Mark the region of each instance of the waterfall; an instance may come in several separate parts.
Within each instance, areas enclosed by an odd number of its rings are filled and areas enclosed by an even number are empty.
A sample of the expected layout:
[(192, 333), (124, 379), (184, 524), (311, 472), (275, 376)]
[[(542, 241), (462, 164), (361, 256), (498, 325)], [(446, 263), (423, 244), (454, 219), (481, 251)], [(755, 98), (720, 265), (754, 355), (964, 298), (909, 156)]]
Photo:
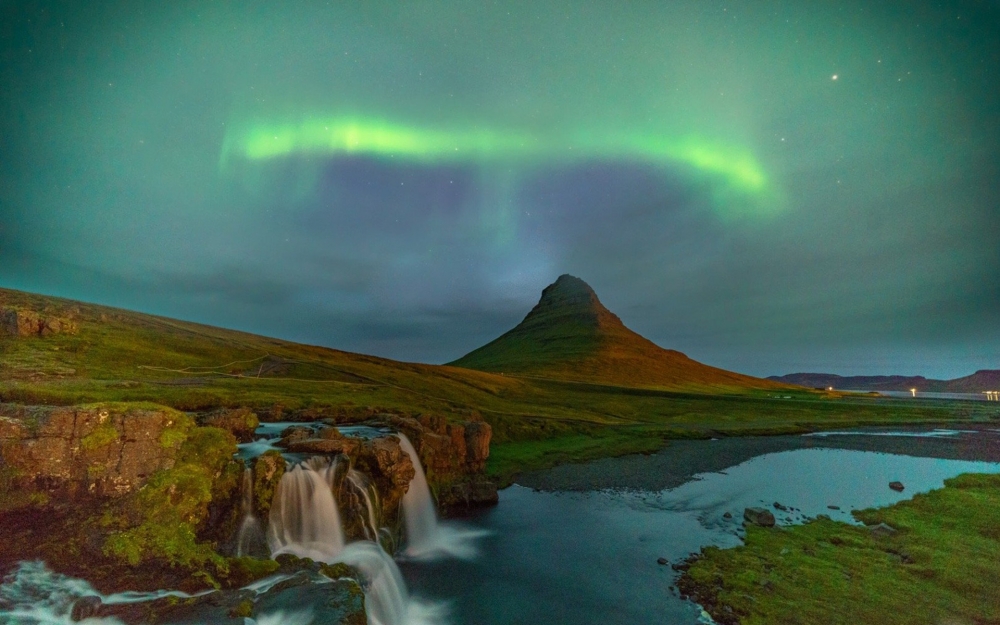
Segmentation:
[(435, 506), (417, 453), (412, 444), (404, 434), (398, 433), (401, 447), (410, 457), (416, 472), (403, 498), (402, 503), (406, 534), (405, 541), (407, 546), (402, 555), (418, 560), (430, 560), (443, 557), (451, 557), (468, 560), (475, 558), (478, 554), (476, 540), (488, 534), (488, 531), (471, 529), (455, 523), (438, 523)]
[(241, 504), (242, 520), (238, 531), (236, 545), (236, 556), (243, 556), (268, 557), (268, 549), (265, 535), (260, 522), (253, 513), (253, 494), (251, 469), (247, 467), (244, 472), (242, 484), (242, 500)]
[(365, 607), (367, 612), (369, 625), (404, 625), (408, 620), (407, 616), (409, 599), (407, 590), (399, 568), (390, 556), (376, 544), (365, 540), (349, 544), (340, 554), (338, 560), (356, 568), (364, 578)]
[(287, 553), (324, 562), (333, 562), (344, 546), (344, 538), (338, 508), (331, 489), (337, 466), (323, 459), (314, 458), (296, 466), (281, 477), (271, 507), (267, 540), (273, 556)]
[(415, 474), (402, 501), (406, 533), (407, 548), (405, 553), (409, 555), (416, 555), (425, 552), (432, 547), (437, 533), (438, 527), (435, 505), (431, 496), (424, 472), (417, 453), (411, 442), (403, 433), (399, 433), (400, 446), (409, 456), (415, 469)]
[(378, 493), (366, 475), (351, 468), (347, 473), (345, 478), (347, 482), (359, 496), (365, 507), (367, 524), (362, 525), (367, 539), (379, 543), (380, 526), (379, 519), (381, 509), (379, 504)]

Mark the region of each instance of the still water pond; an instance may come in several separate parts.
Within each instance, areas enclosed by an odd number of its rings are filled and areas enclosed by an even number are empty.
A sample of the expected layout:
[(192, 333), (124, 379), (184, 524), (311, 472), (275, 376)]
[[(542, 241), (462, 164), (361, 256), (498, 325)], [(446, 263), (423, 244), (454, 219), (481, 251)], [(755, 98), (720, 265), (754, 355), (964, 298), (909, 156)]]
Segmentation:
[[(642, 476), (644, 462), (649, 470), (684, 471), (669, 459), (672, 453), (712, 454), (717, 443), (722, 456), (739, 452), (740, 441), (691, 442), (653, 456), (599, 461), (605, 485), (614, 482), (616, 463), (629, 488), (588, 491), (570, 478), (562, 480), (575, 491), (542, 491), (516, 485), (502, 491), (500, 505), (464, 521), (490, 533), (479, 542), (480, 556), (473, 560), (402, 564), (411, 592), (425, 599), (450, 603), (450, 622), (456, 625), (552, 623), (578, 624), (628, 622), (661, 623), (697, 623), (703, 618), (699, 607), (680, 598), (672, 589), (677, 574), (669, 567), (656, 564), (660, 556), (673, 562), (708, 544), (731, 546), (739, 545), (743, 508), (764, 505), (774, 510), (779, 524), (795, 523), (822, 513), (846, 522), (854, 522), (849, 510), (886, 505), (941, 486), (946, 478), (965, 472), (1000, 472), (1000, 437), (996, 431), (985, 431), (881, 432), (876, 436), (783, 437), (762, 443), (787, 449), (763, 453), (724, 469), (690, 475), (679, 486), (658, 490), (635, 488), (634, 480), (657, 482), (657, 476)], [(953, 458), (902, 455), (906, 448)], [(900, 494), (887, 487), (890, 481), (903, 481), (906, 490)], [(775, 501), (794, 510), (782, 512), (773, 508)], [(585, 475), (593, 468), (584, 465), (574, 470)], [(744, 441), (751, 451), (763, 441)], [(525, 481), (541, 481), (552, 476), (541, 475)], [(889, 448), (898, 453), (883, 453), (879, 448)]]

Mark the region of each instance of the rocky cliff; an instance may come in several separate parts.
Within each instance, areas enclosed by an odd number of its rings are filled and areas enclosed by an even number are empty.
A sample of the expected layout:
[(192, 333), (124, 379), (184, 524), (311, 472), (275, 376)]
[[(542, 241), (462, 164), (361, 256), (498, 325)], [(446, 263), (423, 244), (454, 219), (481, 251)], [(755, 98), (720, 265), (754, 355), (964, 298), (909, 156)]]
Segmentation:
[(495, 504), (498, 500), (496, 485), (485, 477), (484, 470), (489, 454), (493, 428), (487, 423), (479, 419), (455, 422), (436, 415), (423, 415), (415, 417), (384, 414), (379, 417), (384, 423), (406, 434), (410, 439), (418, 453), (429, 483), (436, 496), (439, 509), (442, 513), (447, 514), (478, 506)]
[(7, 335), (17, 337), (46, 336), (62, 333), (73, 334), (77, 332), (78, 328), (76, 322), (66, 317), (44, 315), (32, 310), (16, 308), (0, 308), (0, 335)]
[(38, 503), (53, 495), (66, 496), (89, 494), (99, 496), (122, 495), (140, 487), (151, 474), (173, 466), (178, 445), (185, 434), (186, 421), (182, 414), (166, 408), (147, 408), (111, 404), (77, 407), (31, 407), (0, 405), (0, 468), (7, 486), (8, 497), (0, 506), (11, 507), (28, 495)]

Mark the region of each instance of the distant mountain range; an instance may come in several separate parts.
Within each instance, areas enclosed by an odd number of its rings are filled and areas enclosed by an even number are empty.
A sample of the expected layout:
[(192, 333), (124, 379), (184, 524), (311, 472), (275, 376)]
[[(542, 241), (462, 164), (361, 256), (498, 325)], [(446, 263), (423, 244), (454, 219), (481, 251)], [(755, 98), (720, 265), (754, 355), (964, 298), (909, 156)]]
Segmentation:
[(907, 391), (914, 389), (924, 392), (975, 393), (1000, 390), (1000, 370), (981, 370), (971, 375), (951, 380), (943, 380), (929, 379), (922, 376), (844, 376), (822, 373), (796, 373), (780, 376), (770, 376), (769, 380), (813, 388), (832, 388), (842, 390), (899, 391)]
[(662, 348), (626, 327), (619, 318), (601, 303), (593, 289), (584, 280), (566, 274), (544, 289), (538, 303), (518, 325), (495, 340), (448, 364), (454, 366), (485, 371), (602, 384), (690, 390), (761, 389), (785, 388), (785, 384), (740, 374), (702, 364), (677, 351)]

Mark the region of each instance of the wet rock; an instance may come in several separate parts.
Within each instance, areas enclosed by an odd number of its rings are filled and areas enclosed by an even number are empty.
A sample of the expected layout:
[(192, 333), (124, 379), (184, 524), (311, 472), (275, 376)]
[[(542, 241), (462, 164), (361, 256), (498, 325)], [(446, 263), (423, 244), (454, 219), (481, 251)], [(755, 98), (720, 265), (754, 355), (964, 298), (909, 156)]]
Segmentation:
[(723, 514), (723, 518), (727, 519), (731, 519), (733, 515), (729, 512), (728, 511)]
[(418, 418), (382, 414), (380, 420), (406, 434), (415, 447), (430, 481), (443, 483), (469, 473), (481, 473), (489, 456), (489, 446), (492, 436), (491, 425), (480, 420), (453, 422), (436, 415), (422, 415)]
[(773, 505), (774, 508), (781, 511), (787, 511), (788, 509), (787, 507), (783, 505), (778, 502), (774, 502)]
[(252, 442), (255, 438), (255, 431), (259, 424), (258, 416), (247, 407), (232, 409), (224, 409), (208, 414), (202, 418), (201, 425), (215, 427), (229, 431), (234, 435), (238, 443), (245, 443)]
[(466, 510), (477, 507), (496, 504), (498, 500), (498, 491), (495, 483), (482, 475), (474, 474), (460, 478), (440, 487), (438, 493), (438, 506), (446, 513), (453, 511)]
[(317, 432), (316, 436), (321, 439), (340, 440), (347, 438), (335, 427), (323, 427)]
[(375, 465), (373, 473), (379, 474), (390, 481), (393, 485), (401, 487), (408, 487), (410, 482), (415, 477), (415, 469), (409, 455), (404, 451), (400, 445), (399, 439), (394, 436), (387, 436), (377, 438), (367, 443), (364, 447), (365, 455), (374, 459)]
[(840, 507), (835, 505), (828, 505), (827, 508), (831, 510), (840, 510)]
[(666, 565), (669, 561), (665, 558), (661, 557), (657, 559), (657, 564), (661, 565)]
[(102, 601), (100, 597), (95, 595), (89, 595), (79, 598), (73, 605), (70, 618), (74, 622), (78, 622), (98, 615), (98, 613), (102, 605)]
[(901, 482), (897, 481), (889, 482), (889, 488), (893, 490), (898, 492), (902, 492), (905, 487)]
[(744, 514), (744, 523), (751, 524), (763, 527), (773, 527), (776, 522), (774, 515), (768, 509), (757, 507), (750, 507), (745, 509)]
[(255, 594), (249, 590), (225, 590), (188, 598), (166, 597), (150, 601), (134, 603), (102, 604), (93, 616), (106, 618), (113, 617), (130, 624), (158, 625), (162, 624), (179, 625), (202, 625), (206, 623), (242, 623), (247, 607), (253, 613)]
[(305, 575), (300, 575), (276, 585), (257, 599), (254, 606), (255, 615), (271, 614), (281, 611), (288, 613), (303, 610), (311, 612), (313, 623), (325, 623), (343, 625), (365, 625), (367, 621), (365, 610), (363, 591), (356, 580), (344, 577), (318, 584)]
[(363, 443), (361, 439), (344, 437), (339, 439), (321, 438), (310, 438), (292, 441), (285, 445), (287, 450), (294, 453), (326, 455), (342, 454), (352, 456), (357, 454)]
[(279, 444), (286, 447), (290, 444), (308, 439), (313, 437), (313, 431), (311, 428), (304, 426), (290, 426), (281, 432), (281, 440)]

